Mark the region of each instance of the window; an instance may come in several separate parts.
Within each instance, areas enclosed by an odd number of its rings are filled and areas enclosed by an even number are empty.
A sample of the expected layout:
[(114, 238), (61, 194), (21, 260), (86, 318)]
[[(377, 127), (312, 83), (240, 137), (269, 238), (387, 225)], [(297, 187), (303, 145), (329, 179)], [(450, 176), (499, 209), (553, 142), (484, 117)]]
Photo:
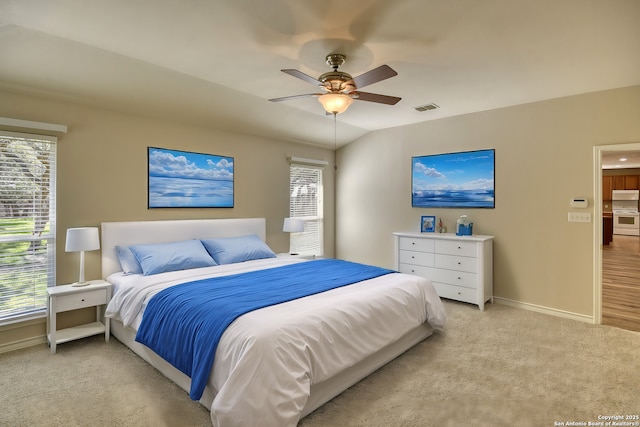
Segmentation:
[(290, 233), (290, 247), (292, 252), (319, 256), (323, 255), (323, 168), (297, 164), (290, 164), (290, 217), (304, 220), (304, 231), (300, 233)]
[(56, 137), (21, 134), (0, 131), (0, 322), (5, 322), (31, 315), (40, 315), (46, 311), (47, 287), (55, 285), (55, 246), (56, 242), (55, 213)]

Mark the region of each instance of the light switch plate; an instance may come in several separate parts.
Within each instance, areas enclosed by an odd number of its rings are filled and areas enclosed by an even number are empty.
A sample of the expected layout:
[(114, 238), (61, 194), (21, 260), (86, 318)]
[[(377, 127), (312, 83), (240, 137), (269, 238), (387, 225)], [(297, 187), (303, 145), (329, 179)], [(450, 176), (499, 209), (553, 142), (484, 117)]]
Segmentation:
[(568, 215), (568, 222), (575, 222), (590, 223), (591, 221), (591, 213), (583, 213), (569, 212)]

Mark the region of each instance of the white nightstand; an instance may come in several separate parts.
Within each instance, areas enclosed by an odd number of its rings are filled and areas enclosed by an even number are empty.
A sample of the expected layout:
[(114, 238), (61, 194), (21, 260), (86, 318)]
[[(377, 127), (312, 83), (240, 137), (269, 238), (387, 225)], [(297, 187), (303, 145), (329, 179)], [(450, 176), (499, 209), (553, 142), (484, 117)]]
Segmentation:
[[(71, 285), (62, 285), (48, 288), (47, 310), (48, 314), (47, 337), (50, 345), (51, 353), (56, 353), (56, 345), (62, 343), (98, 334), (105, 333), (105, 341), (109, 341), (110, 327), (110, 318), (104, 318), (104, 324), (102, 320), (101, 306), (106, 306), (111, 297), (111, 284), (102, 280), (92, 280), (88, 286), (75, 287)], [(96, 321), (91, 323), (60, 330), (56, 330), (56, 313), (72, 310), (96, 306)]]

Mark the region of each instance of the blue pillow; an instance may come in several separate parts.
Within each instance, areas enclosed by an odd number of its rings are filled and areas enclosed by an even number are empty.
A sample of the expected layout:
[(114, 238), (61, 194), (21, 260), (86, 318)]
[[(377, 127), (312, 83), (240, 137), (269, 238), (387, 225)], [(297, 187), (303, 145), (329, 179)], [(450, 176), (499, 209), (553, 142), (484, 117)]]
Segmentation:
[(249, 235), (238, 237), (200, 240), (209, 253), (218, 264), (228, 264), (258, 259), (273, 258), (277, 256), (257, 235)]
[(122, 246), (116, 246), (116, 250), (119, 261), (122, 269), (125, 275), (134, 274), (143, 274), (142, 268), (137, 260), (135, 256), (128, 247)]
[(202, 244), (199, 240), (190, 240), (186, 241), (159, 244), (137, 245), (129, 247), (142, 268), (143, 274), (147, 276), (172, 271), (183, 270), (217, 265), (213, 258), (209, 255)]

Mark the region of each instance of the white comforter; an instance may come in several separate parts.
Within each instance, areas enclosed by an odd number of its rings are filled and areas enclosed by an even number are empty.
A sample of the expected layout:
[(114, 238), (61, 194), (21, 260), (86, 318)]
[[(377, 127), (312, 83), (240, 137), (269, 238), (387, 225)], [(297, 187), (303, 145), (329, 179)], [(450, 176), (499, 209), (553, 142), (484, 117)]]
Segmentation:
[[(445, 311), (441, 301), (430, 282), (417, 276), (393, 273), (366, 281), (248, 313), (235, 320), (224, 333), (218, 346), (209, 385), (216, 394), (210, 409), (213, 425), (218, 427), (259, 425), (279, 427), (296, 425), (308, 398), (311, 385), (328, 379), (402, 337), (406, 333), (426, 321), (436, 330), (444, 329)], [(295, 258), (276, 258), (221, 266), (167, 273), (151, 276), (113, 274), (108, 280), (114, 284), (114, 295), (107, 308), (107, 316), (121, 319), (125, 325), (138, 329), (147, 301), (159, 291), (169, 286), (206, 277), (238, 273), (303, 261)]]

